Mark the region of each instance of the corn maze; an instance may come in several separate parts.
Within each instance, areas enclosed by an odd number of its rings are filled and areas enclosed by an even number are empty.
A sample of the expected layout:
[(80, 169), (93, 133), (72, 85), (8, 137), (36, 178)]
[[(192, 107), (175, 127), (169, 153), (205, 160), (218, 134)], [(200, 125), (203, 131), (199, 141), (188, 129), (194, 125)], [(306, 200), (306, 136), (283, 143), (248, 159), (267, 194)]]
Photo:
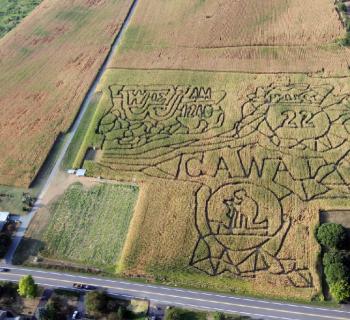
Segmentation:
[[(292, 77), (285, 76), (284, 80), (239, 90), (246, 93), (239, 98), (240, 104), (230, 100), (237, 92), (230, 92), (229, 85), (225, 85), (223, 90), (218, 86), (164, 84), (160, 85), (109, 84), (112, 80), (108, 80), (104, 88), (105, 99), (100, 103), (98, 118), (92, 125), (93, 134), (99, 143), (94, 146), (101, 155), (93, 160), (86, 160), (85, 165), (91, 174), (116, 178), (122, 176), (156, 184), (158, 180), (186, 182), (190, 193), (195, 189), (187, 215), (192, 215), (196, 237), (191, 244), (191, 253), (187, 258), (187, 268), (212, 277), (220, 276), (253, 279), (263, 274), (272, 277), (287, 287), (302, 288), (319, 288), (319, 281), (314, 272), (317, 252), (310, 217), (318, 220), (318, 209), (345, 206), (344, 201), (350, 197), (350, 96), (344, 80), (315, 79), (305, 76), (300, 83)], [(166, 198), (167, 190), (159, 187), (159, 193)], [(168, 203), (159, 203), (159, 211), (166, 207)]]

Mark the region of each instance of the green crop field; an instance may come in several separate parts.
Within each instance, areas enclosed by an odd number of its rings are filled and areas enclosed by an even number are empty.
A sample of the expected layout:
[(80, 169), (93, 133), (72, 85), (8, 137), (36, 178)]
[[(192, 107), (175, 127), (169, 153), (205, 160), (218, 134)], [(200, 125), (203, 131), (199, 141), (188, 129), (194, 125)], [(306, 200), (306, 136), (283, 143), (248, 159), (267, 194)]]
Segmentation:
[(88, 189), (79, 184), (73, 184), (65, 192), (51, 207), (50, 218), (47, 228), (43, 234), (41, 239), (45, 244), (45, 248), (42, 254), (51, 258), (67, 260), (99, 267), (104, 268), (115, 268), (115, 264), (121, 253), (127, 234), (129, 225), (138, 193), (138, 188), (131, 186), (100, 184)]
[(14, 28), (24, 18), (39, 4), (43, 1), (41, 0), (19, 0), (15, 1), (11, 0), (0, 0), (0, 38), (4, 36), (8, 32)]

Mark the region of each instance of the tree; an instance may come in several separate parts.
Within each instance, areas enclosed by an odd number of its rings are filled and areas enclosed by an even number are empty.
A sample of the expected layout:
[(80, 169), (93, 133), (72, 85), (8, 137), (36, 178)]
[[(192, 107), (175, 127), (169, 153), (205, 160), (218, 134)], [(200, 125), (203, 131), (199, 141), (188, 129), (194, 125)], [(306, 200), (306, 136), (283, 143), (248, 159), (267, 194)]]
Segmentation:
[(60, 320), (65, 318), (65, 315), (63, 311), (64, 309), (64, 305), (61, 298), (56, 296), (56, 297), (51, 298), (49, 303), (46, 306), (46, 307), (40, 315), (40, 320)]
[(341, 2), (337, 4), (338, 10), (342, 12), (347, 13), (347, 6), (342, 2)]
[(34, 206), (35, 202), (35, 199), (28, 193), (23, 193), (22, 199), (22, 203), (26, 205), (30, 208)]
[(5, 255), (8, 249), (11, 244), (12, 241), (11, 236), (5, 233), (0, 233), (0, 258), (3, 258)]
[(344, 254), (337, 250), (333, 249), (324, 254), (323, 259), (322, 261), (324, 266), (328, 266), (328, 265), (336, 263), (340, 263), (343, 264), (345, 259)]
[(330, 291), (335, 300), (339, 303), (342, 302), (346, 301), (350, 299), (350, 286), (348, 282), (344, 280), (340, 280), (340, 281), (335, 282), (330, 285)]
[(123, 307), (121, 305), (118, 309), (117, 314), (117, 319), (119, 320), (123, 320), (125, 315), (125, 311)]
[(334, 263), (329, 265), (325, 266), (324, 270), (328, 284), (330, 285), (339, 281), (343, 280), (347, 281), (349, 278), (349, 271), (347, 267), (344, 264), (340, 263)]
[(32, 298), (36, 297), (37, 295), (37, 286), (32, 276), (30, 275), (26, 275), (28, 276), (24, 276), (20, 279), (19, 284), (18, 292), (21, 297)]
[(171, 308), (169, 309), (168, 309), (165, 316), (165, 320), (182, 320), (182, 314), (181, 310), (180, 310), (176, 308)]
[(214, 315), (214, 320), (225, 320), (225, 315), (223, 313), (219, 312), (215, 312)]
[(112, 312), (108, 315), (107, 320), (123, 320), (121, 317), (120, 319), (117, 312)]
[(321, 245), (322, 245), (329, 248), (339, 248), (344, 244), (346, 237), (346, 233), (345, 229), (342, 225), (334, 223), (324, 223), (318, 228), (317, 233), (317, 239)]
[(106, 311), (107, 301), (107, 296), (105, 291), (93, 291), (86, 294), (86, 308), (88, 312), (89, 313), (93, 314), (97, 314), (102, 313)]
[(124, 320), (125, 312), (124, 308), (121, 306), (119, 307), (117, 312), (113, 312), (108, 315), (107, 319), (110, 320)]
[(1, 302), (8, 305), (14, 304), (18, 296), (18, 291), (17, 293), (18, 286), (17, 284), (9, 282), (0, 282), (0, 294)]

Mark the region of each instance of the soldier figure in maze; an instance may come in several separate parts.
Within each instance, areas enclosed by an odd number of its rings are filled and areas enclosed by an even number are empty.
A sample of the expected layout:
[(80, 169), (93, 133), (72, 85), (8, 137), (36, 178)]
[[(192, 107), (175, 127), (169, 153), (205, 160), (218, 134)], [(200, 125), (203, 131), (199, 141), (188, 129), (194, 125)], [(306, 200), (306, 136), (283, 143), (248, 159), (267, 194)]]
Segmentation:
[(199, 234), (199, 239), (195, 247), (190, 263), (195, 268), (212, 276), (216, 276), (224, 273), (247, 277), (254, 277), (260, 272), (269, 272), (276, 275), (285, 275), (292, 285), (302, 287), (309, 287), (313, 286), (311, 273), (306, 268), (289, 268), (290, 262), (278, 259), (278, 255), (290, 227), (290, 218), (284, 213), (278, 196), (266, 188), (244, 180), (240, 180), (219, 186), (216, 190), (204, 185), (196, 193), (196, 227)]
[(110, 87), (113, 106), (105, 115), (101, 120), (98, 128), (98, 132), (104, 135), (104, 149), (131, 149), (143, 146), (153, 141), (161, 141), (176, 135), (182, 134), (183, 136), (187, 136), (204, 133), (208, 131), (221, 126), (224, 120), (224, 113), (219, 104), (225, 96), (225, 92), (214, 92), (209, 88), (185, 86), (159, 85), (152, 85), (150, 86), (114, 86)]
[(259, 222), (257, 221), (259, 214), (259, 206), (257, 202), (248, 195), (246, 189), (239, 189), (241, 190), (234, 191), (231, 197), (222, 201), (226, 207), (226, 211), (225, 215), (215, 222), (214, 218), (211, 223), (214, 224), (214, 222), (218, 223), (217, 228), (217, 233), (225, 233), (225, 232), (234, 234), (246, 234), (251, 232), (255, 233), (258, 229), (262, 231), (262, 234), (266, 233), (267, 225), (267, 221), (265, 220)]

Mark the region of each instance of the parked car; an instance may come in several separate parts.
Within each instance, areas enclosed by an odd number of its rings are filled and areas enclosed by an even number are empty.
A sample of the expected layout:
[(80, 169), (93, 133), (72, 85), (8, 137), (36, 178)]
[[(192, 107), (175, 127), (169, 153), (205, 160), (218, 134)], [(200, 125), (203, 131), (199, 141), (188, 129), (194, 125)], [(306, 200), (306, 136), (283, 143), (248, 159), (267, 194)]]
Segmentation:
[(9, 272), (10, 270), (11, 269), (5, 268), (0, 268), (0, 272)]
[(80, 315), (79, 311), (76, 310), (76, 312), (75, 310), (72, 316), (72, 319), (75, 320), (75, 319), (79, 319)]
[(80, 289), (82, 289), (83, 284), (79, 283), (73, 283), (73, 288)]

